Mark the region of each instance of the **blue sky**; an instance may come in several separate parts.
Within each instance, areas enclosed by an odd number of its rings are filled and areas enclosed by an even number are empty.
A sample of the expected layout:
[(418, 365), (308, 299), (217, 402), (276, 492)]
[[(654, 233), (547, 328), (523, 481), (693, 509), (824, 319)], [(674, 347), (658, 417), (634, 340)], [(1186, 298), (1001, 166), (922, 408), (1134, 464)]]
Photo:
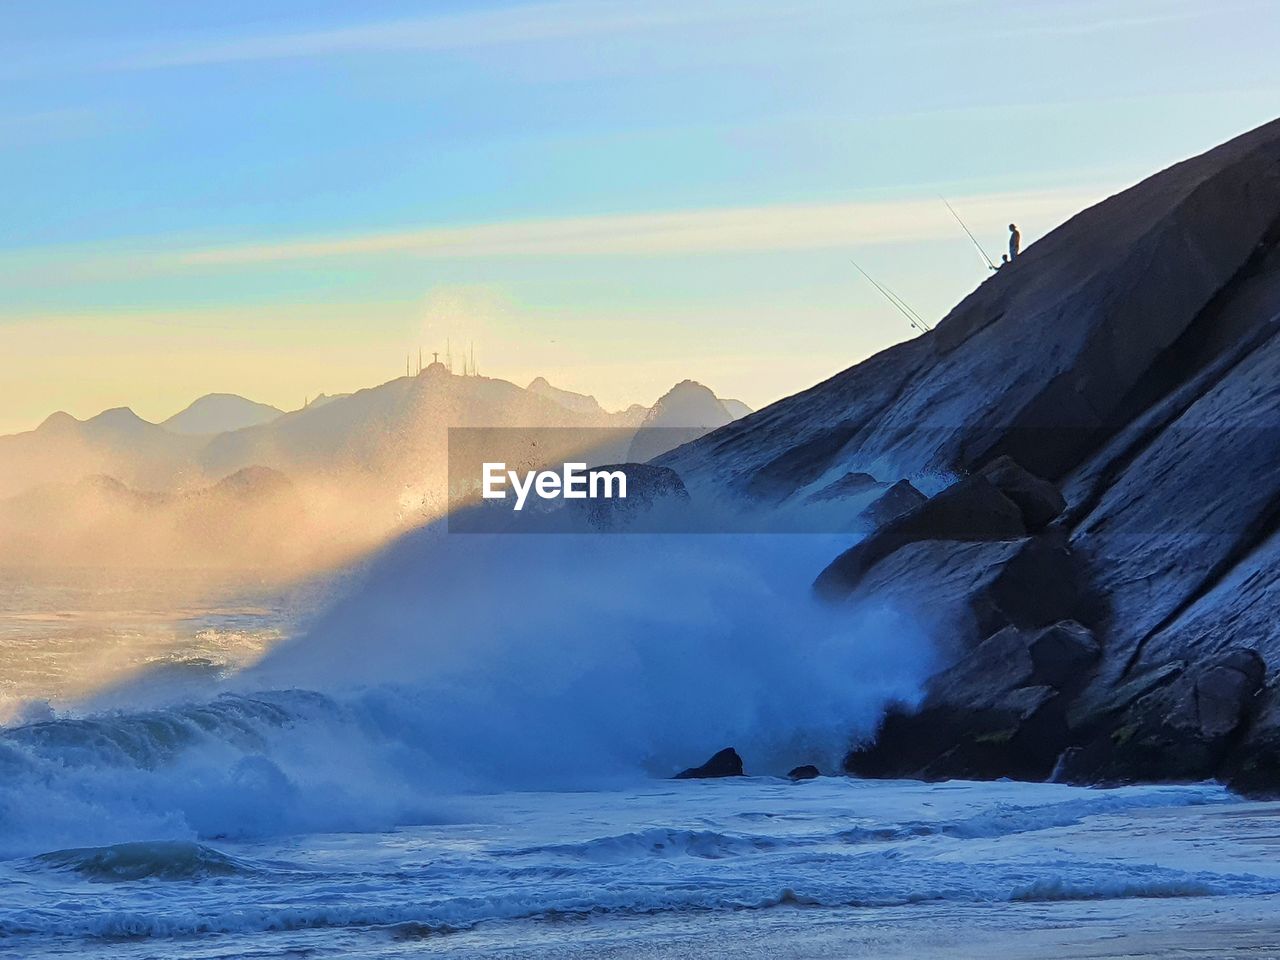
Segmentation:
[(757, 406), (804, 387), (911, 333), (847, 263), (851, 255), (935, 320), (985, 276), (974, 252), (937, 198), (947, 195), (995, 255), (1010, 219), (1032, 240), (1077, 209), (1175, 161), (1272, 118), (1280, 101), (1280, 21), (1270, 0), (973, 3), (968, 0), (701, 2), (174, 3), (9, 3), (0, 37), (0, 213), (0, 431), (28, 428), (58, 407), (82, 417), (120, 403), (159, 419), (206, 390), (231, 390), (291, 408), (315, 392), (348, 390), (395, 376), (408, 349), (474, 340), (483, 373), (525, 381), (539, 374), (615, 406), (648, 401), (686, 375)]

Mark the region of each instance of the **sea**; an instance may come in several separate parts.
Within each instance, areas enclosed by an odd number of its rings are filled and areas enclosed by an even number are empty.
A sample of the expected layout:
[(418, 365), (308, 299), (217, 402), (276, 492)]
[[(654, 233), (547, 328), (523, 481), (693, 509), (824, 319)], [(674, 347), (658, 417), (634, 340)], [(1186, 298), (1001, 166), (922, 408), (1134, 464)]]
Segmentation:
[[(406, 538), (359, 568), (285, 585), (242, 576), (175, 571), (2, 570), (0, 586), (0, 953), (26, 958), (771, 957), (1280, 957), (1280, 804), (1248, 801), (1213, 783), (1092, 789), (1051, 783), (866, 781), (839, 775), (839, 756), (852, 740), (870, 735), (888, 702), (910, 702), (941, 654), (937, 629), (916, 611), (878, 607), (835, 614), (802, 598), (831, 545), (808, 538), (454, 538), (436, 529)], [(712, 782), (669, 778), (730, 744), (743, 755), (748, 776)], [(825, 775), (794, 783), (784, 773), (807, 761)]]

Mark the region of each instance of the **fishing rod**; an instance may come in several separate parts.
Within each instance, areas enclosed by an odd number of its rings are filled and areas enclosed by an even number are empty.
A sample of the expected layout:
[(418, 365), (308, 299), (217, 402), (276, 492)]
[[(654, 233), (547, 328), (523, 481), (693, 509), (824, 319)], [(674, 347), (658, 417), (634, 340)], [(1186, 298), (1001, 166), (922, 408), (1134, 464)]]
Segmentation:
[(933, 328), (903, 301), (873, 278), (854, 260), (850, 257), (850, 261), (855, 267), (881, 294), (888, 301), (900, 312), (912, 327), (922, 334), (928, 332)]
[(941, 200), (971, 240), (986, 262), (989, 267), (993, 270), (998, 269), (978, 240), (945, 197), (939, 197)]
[(850, 261), (861, 274), (906, 318), (913, 328), (922, 333), (928, 332), (933, 328), (903, 300), (885, 286), (878, 282), (850, 257)]
[(908, 304), (891, 289), (884, 285), (880, 285), (882, 289), (885, 293), (896, 301), (911, 314), (920, 325), (924, 327), (925, 332), (931, 331), (934, 327), (925, 320)]

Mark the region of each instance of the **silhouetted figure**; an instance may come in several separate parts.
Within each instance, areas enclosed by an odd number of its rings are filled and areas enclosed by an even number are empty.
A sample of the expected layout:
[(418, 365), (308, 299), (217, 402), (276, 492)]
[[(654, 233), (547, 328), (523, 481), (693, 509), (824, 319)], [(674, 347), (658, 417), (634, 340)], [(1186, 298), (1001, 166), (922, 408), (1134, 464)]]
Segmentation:
[(1019, 255), (1020, 249), (1021, 235), (1016, 225), (1011, 223), (1009, 226), (1010, 233), (1009, 244), (1009, 254), (1007, 259), (1011, 261)]
[(1010, 263), (1010, 258), (1008, 254), (1002, 255), (1002, 260), (1000, 264), (991, 266), (990, 270), (998, 270), (1006, 266)]

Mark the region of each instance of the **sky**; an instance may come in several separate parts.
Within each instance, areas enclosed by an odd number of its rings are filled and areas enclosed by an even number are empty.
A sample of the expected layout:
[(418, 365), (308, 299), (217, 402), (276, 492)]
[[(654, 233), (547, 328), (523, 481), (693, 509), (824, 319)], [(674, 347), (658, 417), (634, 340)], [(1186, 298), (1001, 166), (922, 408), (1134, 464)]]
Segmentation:
[(758, 407), (823, 379), (914, 332), (856, 271), (854, 260), (933, 321), (987, 276), (987, 267), (939, 199), (945, 195), (997, 260), (1013, 220), (1028, 244), (1080, 209), (1176, 161), (1274, 118), (1280, 99), (1280, 23), (1271, 0), (880, 0), (581, 0), (389, 2), (8, 0), (0, 37), (0, 433), (29, 429), (58, 408), (81, 418), (120, 405), (159, 421), (207, 391), (235, 392), (292, 410), (308, 397), (371, 386), (403, 373), (406, 353), (473, 346), (481, 373), (524, 383), (539, 375), (616, 408), (652, 400), (683, 378)]

